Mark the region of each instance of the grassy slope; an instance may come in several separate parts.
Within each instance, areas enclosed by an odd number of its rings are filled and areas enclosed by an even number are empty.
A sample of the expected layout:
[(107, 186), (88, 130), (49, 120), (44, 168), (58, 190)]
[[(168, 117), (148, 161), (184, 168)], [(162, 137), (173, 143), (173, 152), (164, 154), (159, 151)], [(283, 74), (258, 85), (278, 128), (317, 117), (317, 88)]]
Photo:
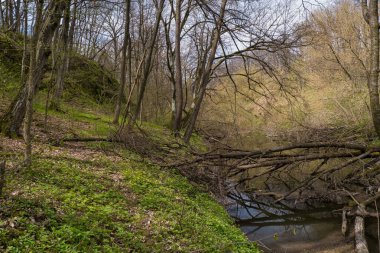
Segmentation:
[[(233, 226), (225, 210), (205, 193), (199, 190), (174, 171), (161, 169), (135, 154), (124, 151), (122, 157), (104, 154), (95, 147), (58, 148), (40, 144), (36, 147), (39, 153), (35, 158), (35, 164), (30, 171), (15, 172), (13, 165), (22, 159), (19, 151), (13, 151), (12, 156), (9, 152), (2, 152), (2, 156), (7, 155), (9, 166), (5, 197), (1, 202), (0, 245), (10, 252), (104, 252), (224, 252), (228, 250), (235, 252), (252, 252), (253, 250), (239, 230)], [(3, 143), (10, 141), (3, 139)], [(108, 148), (103, 146), (103, 150)]]
[[(34, 147), (34, 166), (30, 171), (18, 170), (18, 165), (22, 160), (23, 140), (13, 140), (0, 136), (0, 160), (7, 160), (7, 181), (4, 197), (0, 199), (0, 251), (15, 252), (256, 252), (256, 246), (247, 242), (245, 237), (233, 223), (224, 209), (206, 193), (194, 186), (174, 170), (160, 168), (148, 160), (118, 145), (106, 143), (75, 144), (66, 144), (58, 147), (47, 143), (47, 139), (66, 136), (106, 136), (113, 128), (110, 124), (110, 114), (106, 106), (97, 104), (89, 99), (78, 98), (72, 99), (64, 104), (64, 113), (49, 111), (47, 132), (42, 131), (45, 92), (40, 92), (35, 107), (36, 112), (34, 131), (36, 135)], [(5, 82), (0, 86), (1, 112), (9, 103), (10, 99), (15, 93), (18, 81), (17, 75), (6, 62), (0, 60), (0, 75)], [(144, 129), (153, 135), (156, 140), (168, 140), (167, 131), (160, 127), (145, 123)], [(193, 143), (200, 143), (196, 138)]]

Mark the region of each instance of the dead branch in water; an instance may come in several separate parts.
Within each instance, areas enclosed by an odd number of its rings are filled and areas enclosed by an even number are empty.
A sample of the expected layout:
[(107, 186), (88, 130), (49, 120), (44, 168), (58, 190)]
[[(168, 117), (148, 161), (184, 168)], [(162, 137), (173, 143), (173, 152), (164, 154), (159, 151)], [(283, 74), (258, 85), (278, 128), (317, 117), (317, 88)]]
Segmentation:
[[(369, 189), (378, 189), (380, 185), (379, 181), (376, 177), (380, 167), (380, 148), (348, 143), (316, 142), (318, 143), (303, 143), (255, 151), (227, 149), (217, 150), (203, 154), (193, 154), (193, 159), (172, 165), (182, 168), (211, 168), (225, 175), (226, 187), (232, 190), (239, 189), (244, 192), (247, 186), (257, 185), (253, 182), (260, 182), (266, 189), (257, 190), (253, 189), (252, 196), (272, 198), (273, 202), (280, 203), (288, 200), (305, 201), (313, 194), (322, 194), (332, 201), (339, 198), (345, 198), (346, 204), (350, 198), (355, 200), (356, 206), (343, 209), (342, 220), (342, 233), (346, 235), (348, 228), (348, 216), (355, 217), (355, 243), (357, 252), (368, 253), (368, 246), (364, 235), (365, 227), (364, 222), (366, 217), (372, 217), (379, 218), (379, 213), (369, 206), (380, 198), (380, 192), (375, 193)], [(282, 190), (271, 187), (270, 181), (285, 185)]]
[[(303, 143), (279, 147), (263, 150), (248, 151), (229, 149), (217, 150), (204, 154), (195, 154), (194, 159), (170, 165), (177, 167), (217, 167), (228, 171), (227, 177), (231, 178), (242, 177), (237, 181), (236, 185), (240, 185), (248, 181), (265, 176), (272, 176), (276, 173), (284, 173), (291, 176), (292, 171), (288, 165), (299, 164), (308, 164), (312, 167), (312, 162), (318, 162), (318, 165), (310, 172), (309, 176), (293, 188), (293, 192), (308, 186), (324, 177), (329, 178), (333, 174), (351, 166), (361, 163), (360, 168), (370, 169), (380, 161), (380, 148), (368, 148), (367, 146), (348, 143), (317, 142), (319, 143)], [(342, 161), (331, 167), (325, 165), (331, 161)], [(358, 173), (353, 174), (348, 174), (347, 177), (350, 178)]]

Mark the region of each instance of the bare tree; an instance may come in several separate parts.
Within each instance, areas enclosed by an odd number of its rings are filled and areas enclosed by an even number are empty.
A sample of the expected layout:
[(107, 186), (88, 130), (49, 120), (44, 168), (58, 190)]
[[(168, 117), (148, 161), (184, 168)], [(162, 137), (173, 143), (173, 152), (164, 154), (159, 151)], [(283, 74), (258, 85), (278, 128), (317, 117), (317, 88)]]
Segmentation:
[(70, 15), (70, 10), (71, 0), (67, 0), (66, 5), (65, 12), (63, 20), (62, 28), (60, 36), (60, 41), (58, 44), (58, 50), (57, 57), (58, 55), (57, 63), (58, 69), (57, 67), (56, 80), (55, 91), (51, 105), (55, 110), (60, 110), (60, 101), (62, 96), (64, 85), (64, 78), (68, 68), (69, 41), (69, 37)]
[(37, 17), (34, 28), (33, 35), (30, 45), (30, 58), (28, 78), (26, 84), (27, 90), (26, 109), (24, 129), (24, 138), (26, 144), (24, 162), (26, 167), (30, 167), (32, 160), (32, 139), (31, 130), (33, 110), (33, 98), (36, 90), (41, 81), (47, 59), (50, 53), (48, 49), (55, 31), (57, 28), (63, 12), (66, 6), (66, 0), (55, 0), (49, 2), (45, 15), (43, 13), (44, 0), (39, 0), (36, 5), (37, 13)]
[(201, 108), (202, 102), (206, 92), (207, 85), (209, 81), (215, 57), (219, 42), (222, 28), (224, 20), (225, 11), (226, 11), (227, 0), (222, 0), (219, 12), (215, 18), (216, 20), (214, 29), (212, 33), (212, 38), (210, 48), (210, 52), (208, 57), (207, 62), (203, 70), (199, 72), (201, 75), (199, 81), (200, 92), (197, 97), (195, 102), (195, 106), (193, 111), (190, 117), (188, 127), (187, 125), (186, 131), (184, 136), (184, 140), (187, 144), (190, 139), (194, 129), (197, 118)]
[(136, 107), (135, 111), (131, 119), (130, 124), (132, 124), (136, 121), (138, 116), (140, 113), (147, 84), (149, 76), (151, 69), (153, 54), (160, 26), (161, 15), (163, 11), (164, 5), (165, 0), (160, 0), (157, 7), (157, 10), (155, 23), (153, 27), (153, 32), (152, 32), (148, 48), (147, 49), (146, 57), (144, 60), (144, 67), (140, 83), (140, 89), (138, 93), (138, 95)]
[[(126, 76), (127, 72), (127, 68), (129, 69), (128, 63), (131, 56), (129, 52), (128, 53), (128, 48), (130, 48), (130, 31), (129, 33), (130, 27), (130, 10), (131, 4), (130, 0), (125, 0), (125, 8), (124, 39), (122, 51), (121, 71), (120, 74), (120, 85), (119, 92), (117, 98), (114, 116), (113, 123), (117, 124), (119, 121), (120, 114), (121, 110), (122, 102), (125, 97), (125, 91), (127, 80)], [(127, 79), (130, 80), (130, 78)]]
[(368, 85), (370, 104), (370, 108), (371, 110), (373, 123), (377, 134), (380, 138), (380, 112), (379, 87), (378, 83), (379, 75), (379, 27), (378, 0), (370, 0), (368, 5), (368, 0), (361, 0), (361, 4), (362, 8), (363, 16), (365, 20), (368, 24), (370, 28), (370, 60)]
[(175, 9), (175, 115), (173, 125), (173, 131), (175, 136), (179, 138), (179, 132), (181, 125), (182, 118), (183, 102), (182, 74), (181, 53), (181, 37), (182, 17), (181, 12), (182, 0), (176, 0)]

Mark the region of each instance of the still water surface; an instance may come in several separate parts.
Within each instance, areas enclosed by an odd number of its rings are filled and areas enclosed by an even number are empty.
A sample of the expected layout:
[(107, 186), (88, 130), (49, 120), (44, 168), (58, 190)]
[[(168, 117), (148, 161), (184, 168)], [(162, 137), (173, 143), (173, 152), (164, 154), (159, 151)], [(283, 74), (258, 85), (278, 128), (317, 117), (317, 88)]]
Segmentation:
[[(337, 206), (312, 207), (304, 205), (279, 204), (273, 205), (264, 202), (250, 199), (246, 196), (242, 196), (239, 202), (241, 204), (234, 203), (228, 206), (228, 210), (231, 216), (235, 218), (242, 231), (247, 235), (249, 239), (258, 243), (265, 252), (287, 253), (308, 252), (351, 252), (352, 248), (352, 243), (342, 236), (340, 231), (341, 227), (341, 217), (332, 211), (340, 208)], [(335, 251), (338, 248), (343, 251)], [(331, 249), (331, 251), (324, 251)]]

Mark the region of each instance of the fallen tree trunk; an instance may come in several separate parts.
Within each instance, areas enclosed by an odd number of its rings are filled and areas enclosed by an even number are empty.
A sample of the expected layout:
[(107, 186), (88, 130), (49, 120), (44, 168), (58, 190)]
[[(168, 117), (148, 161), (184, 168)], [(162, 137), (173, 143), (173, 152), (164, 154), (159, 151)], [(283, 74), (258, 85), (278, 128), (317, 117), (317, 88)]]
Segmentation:
[(121, 143), (125, 143), (121, 140), (119, 140), (115, 138), (110, 138), (92, 137), (74, 137), (72, 138), (66, 138), (55, 140), (51, 140), (51, 144), (52, 143), (55, 145), (59, 145), (65, 142), (104, 142)]
[(60, 141), (65, 142), (115, 142), (117, 141), (110, 138), (95, 138), (97, 137), (82, 138), (76, 137), (78, 138), (65, 138), (60, 140)]

